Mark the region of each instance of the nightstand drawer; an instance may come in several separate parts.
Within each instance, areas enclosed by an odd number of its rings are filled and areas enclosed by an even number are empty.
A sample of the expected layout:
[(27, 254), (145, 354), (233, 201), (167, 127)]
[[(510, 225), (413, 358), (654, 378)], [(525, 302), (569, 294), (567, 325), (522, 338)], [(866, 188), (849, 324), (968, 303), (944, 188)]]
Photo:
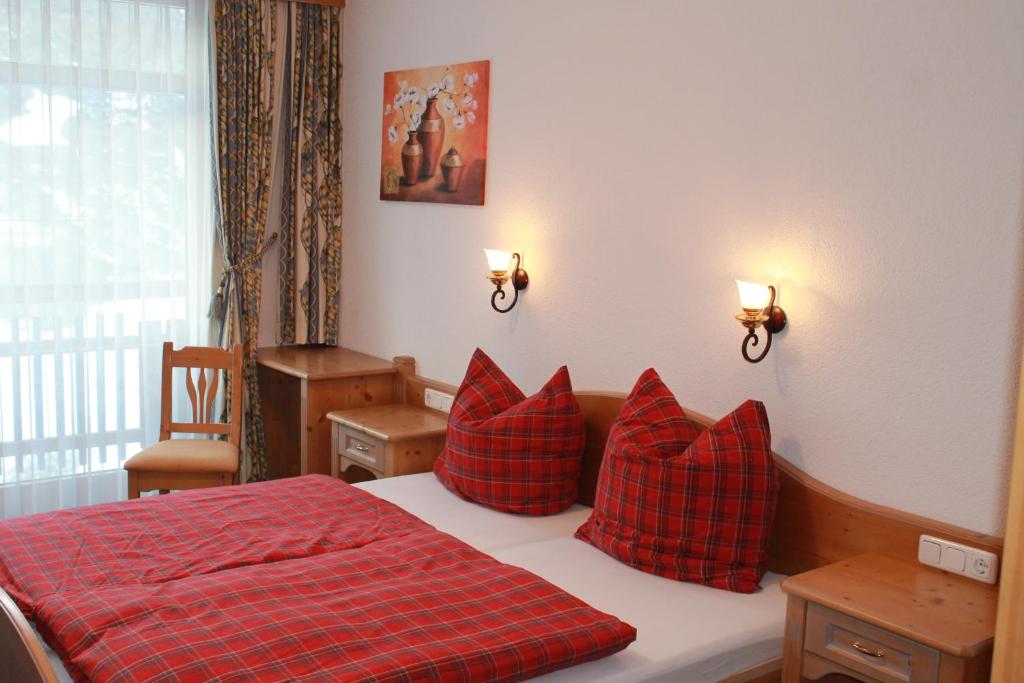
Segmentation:
[(807, 607), (805, 649), (824, 658), (842, 665), (882, 683), (932, 683), (938, 680), (939, 654), (937, 650), (907, 639), (819, 605), (811, 603)]
[(347, 427), (342, 427), (338, 455), (343, 455), (349, 459), (366, 467), (383, 473), (385, 468), (386, 454), (386, 446), (384, 442), (366, 434)]

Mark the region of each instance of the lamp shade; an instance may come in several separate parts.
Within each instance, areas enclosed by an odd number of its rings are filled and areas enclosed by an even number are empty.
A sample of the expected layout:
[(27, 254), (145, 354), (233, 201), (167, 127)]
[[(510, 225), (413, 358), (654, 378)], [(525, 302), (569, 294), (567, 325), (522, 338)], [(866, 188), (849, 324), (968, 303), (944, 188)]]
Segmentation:
[(745, 310), (755, 310), (760, 311), (769, 305), (771, 294), (768, 286), (756, 283), (738, 280), (736, 282), (738, 288), (741, 307)]
[(495, 274), (503, 274), (507, 273), (511, 259), (511, 254), (507, 252), (490, 249), (484, 249), (490, 271)]

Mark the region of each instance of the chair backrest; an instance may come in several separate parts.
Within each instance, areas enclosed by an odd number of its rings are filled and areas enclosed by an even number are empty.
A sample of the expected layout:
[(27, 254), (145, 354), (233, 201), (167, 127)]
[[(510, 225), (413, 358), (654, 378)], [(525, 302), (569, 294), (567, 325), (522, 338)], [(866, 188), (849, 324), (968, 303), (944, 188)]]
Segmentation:
[(4, 590), (0, 588), (0, 683), (58, 683), (58, 678), (47, 656), (39, 639), (35, 634), (21, 611)]
[[(163, 346), (160, 435), (160, 441), (170, 439), (170, 433), (223, 434), (228, 436), (228, 441), (236, 446), (240, 444), (242, 392), (242, 346), (236, 343), (230, 351), (212, 347), (185, 347), (174, 351), (172, 342), (165, 342)], [(185, 368), (185, 389), (191, 404), (192, 422), (174, 422), (172, 412), (172, 384), (174, 368)], [(230, 414), (228, 423), (215, 422), (214, 409), (222, 372), (227, 372), (230, 385)]]

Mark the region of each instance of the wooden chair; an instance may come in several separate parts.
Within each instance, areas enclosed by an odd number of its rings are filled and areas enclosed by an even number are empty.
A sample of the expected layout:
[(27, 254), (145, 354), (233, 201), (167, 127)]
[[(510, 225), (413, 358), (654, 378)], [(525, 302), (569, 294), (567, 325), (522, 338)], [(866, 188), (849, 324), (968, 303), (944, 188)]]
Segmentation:
[[(144, 449), (127, 460), (124, 467), (128, 472), (128, 498), (138, 498), (142, 491), (158, 490), (162, 493), (177, 490), (200, 488), (238, 483), (242, 393), (242, 346), (236, 343), (231, 351), (206, 347), (185, 347), (175, 352), (171, 341), (163, 344), (160, 434), (160, 442)], [(172, 417), (172, 370), (177, 367), (185, 368), (186, 388), (192, 409), (192, 422), (173, 422)], [(221, 371), (230, 371), (231, 414), (229, 423), (213, 422), (214, 407)], [(171, 439), (171, 433), (186, 434), (227, 434), (227, 441), (196, 438)], [(198, 382), (193, 381), (193, 369), (197, 369)]]

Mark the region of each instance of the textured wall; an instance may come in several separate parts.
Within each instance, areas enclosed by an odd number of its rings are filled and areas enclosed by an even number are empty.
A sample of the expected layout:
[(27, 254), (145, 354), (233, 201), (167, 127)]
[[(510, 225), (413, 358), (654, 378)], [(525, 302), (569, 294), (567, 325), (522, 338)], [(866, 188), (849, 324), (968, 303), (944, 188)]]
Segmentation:
[[(349, 0), (346, 16), (343, 343), (381, 356), (415, 354), (422, 374), (457, 384), (474, 346), (484, 347), (527, 392), (535, 390), (561, 363), (569, 364), (576, 388), (628, 390), (644, 367), (655, 365), (685, 406), (720, 416), (749, 396), (766, 402), (777, 451), (825, 482), (864, 498), (988, 532), (1001, 532), (1019, 342), (1024, 108), (1024, 4), (1018, 2), (677, 2), (414, 0)], [(381, 202), (377, 199), (383, 71), (485, 58), (493, 60), (487, 206), (479, 208)], [(742, 361), (734, 277), (777, 283), (791, 323), (760, 366)], [(489, 310), (484, 246), (522, 250), (532, 283), (513, 313), (501, 316)]]

